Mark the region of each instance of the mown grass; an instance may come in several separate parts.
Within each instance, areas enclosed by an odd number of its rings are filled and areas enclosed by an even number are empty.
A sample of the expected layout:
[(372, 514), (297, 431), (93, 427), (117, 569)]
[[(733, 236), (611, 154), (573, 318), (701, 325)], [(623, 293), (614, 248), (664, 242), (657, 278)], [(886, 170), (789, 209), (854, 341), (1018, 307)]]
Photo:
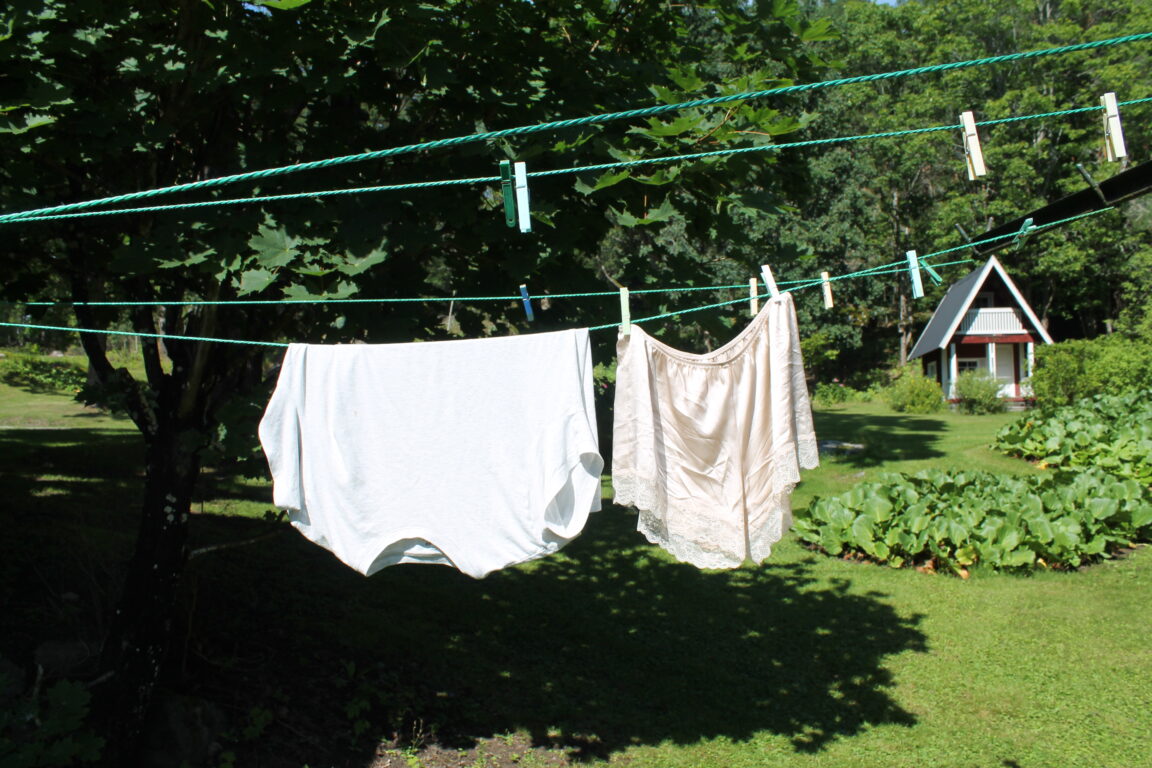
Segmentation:
[[(591, 519), (585, 534), (556, 556), (475, 581), (447, 568), (395, 567), (364, 579), (290, 530), (250, 545), (210, 551), (190, 561), (166, 686), (227, 714), (228, 730), (215, 736), (238, 756), (236, 765), (299, 766), (624, 764), (634, 766), (1088, 767), (1152, 765), (1145, 742), (1152, 729), (1152, 549), (1079, 572), (1017, 577), (977, 572), (967, 581), (826, 558), (785, 539), (765, 567), (705, 573), (674, 561), (636, 533), (633, 513), (611, 506)], [(0, 591), (12, 631), (0, 632), (0, 654), (22, 663), (42, 639), (91, 633), (109, 599), (105, 575), (130, 548), (139, 484), (139, 439), (125, 421), (71, 429), (67, 407), (1, 399), (0, 424), (43, 407), (44, 428), (0, 430), (5, 525)], [(815, 493), (836, 493), (877, 472), (947, 466), (1036, 471), (983, 448), (1007, 417), (902, 416), (877, 405), (854, 404), (817, 413), (819, 437), (866, 445), (861, 452), (827, 460), (797, 489), (797, 510)], [(194, 548), (258, 538), (286, 527), (256, 518), (270, 507), (265, 484), (217, 477), (205, 486), (205, 510), (192, 529)], [(464, 761), (474, 745), (510, 745)]]
[(821, 441), (834, 441), (863, 446), (861, 450), (838, 450), (821, 454), (821, 467), (805, 474), (793, 497), (795, 508), (802, 509), (816, 496), (830, 496), (845, 492), (857, 483), (872, 480), (878, 474), (889, 472), (914, 473), (923, 469), (979, 470), (1023, 474), (1039, 471), (1026, 462), (1005, 456), (988, 447), (993, 435), (1003, 426), (1018, 418), (1020, 414), (1006, 413), (976, 416), (949, 411), (926, 415), (898, 414), (882, 403), (851, 403), (819, 408), (814, 413), (817, 435)]

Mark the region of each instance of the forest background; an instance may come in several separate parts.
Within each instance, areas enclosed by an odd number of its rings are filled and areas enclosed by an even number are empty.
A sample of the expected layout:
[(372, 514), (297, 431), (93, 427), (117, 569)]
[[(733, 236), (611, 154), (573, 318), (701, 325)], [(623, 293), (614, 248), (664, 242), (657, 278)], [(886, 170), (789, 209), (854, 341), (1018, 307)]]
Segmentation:
[[(0, 200), (9, 212), (557, 119), (1076, 43), (1152, 30), (1152, 8), (1132, 0), (865, 3), (635, 2), (459, 2), (378, 4), (279, 0), (248, 4), (186, 0), (142, 8), (100, 1), (14, 0), (0, 19)], [(181, 305), (195, 300), (507, 296), (526, 281), (535, 293), (742, 284), (768, 262), (782, 281), (850, 272), (951, 246), (1085, 185), (1077, 162), (1102, 181), (1127, 164), (1104, 162), (1099, 114), (1004, 124), (982, 132), (989, 175), (969, 182), (958, 131), (533, 180), (533, 234), (505, 228), (498, 183), (177, 211), (4, 223), (5, 320), (259, 341), (396, 341), (492, 335), (613, 322), (615, 301), (551, 300), (530, 327), (518, 303), (288, 304), (225, 307)], [(1106, 90), (1125, 100), (1150, 96), (1148, 43), (680, 111), (662, 116), (520, 136), (264, 178), (146, 204), (493, 175), (500, 159), (525, 160), (531, 170), (954, 124), (965, 109), (983, 120), (1096, 105)], [(171, 607), (179, 587), (193, 490), (203, 463), (259, 459), (253, 428), (267, 396), (273, 350), (252, 346), (142, 339), (143, 380), (113, 366), (101, 337), (83, 335), (94, 384), (87, 395), (129, 413), (147, 444), (147, 477), (139, 540), (101, 659), (114, 743), (130, 743), (169, 638)], [(1139, 199), (1115, 211), (1042, 234), (1003, 260), (1056, 338), (1152, 334), (1152, 207)], [(796, 294), (807, 364), (816, 380), (864, 378), (896, 363), (961, 265), (914, 304), (905, 278), (895, 275), (837, 282), (835, 309), (825, 310), (817, 289)], [(747, 315), (741, 308), (663, 320), (655, 332), (671, 344), (701, 351), (724, 342)], [(739, 298), (738, 291), (635, 295), (635, 317)], [(1146, 159), (1149, 104), (1124, 109), (1125, 134), (1133, 161)], [(28, 307), (25, 301), (117, 300), (156, 303), (127, 310), (76, 305)], [(64, 347), (73, 336), (13, 334), (10, 339)], [(597, 360), (612, 359), (613, 333), (595, 336)]]

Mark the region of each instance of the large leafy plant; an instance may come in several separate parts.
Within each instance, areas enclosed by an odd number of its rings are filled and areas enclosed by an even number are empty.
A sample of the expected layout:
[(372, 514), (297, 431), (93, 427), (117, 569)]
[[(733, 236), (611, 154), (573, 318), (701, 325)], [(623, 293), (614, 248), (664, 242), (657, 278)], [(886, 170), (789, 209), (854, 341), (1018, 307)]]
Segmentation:
[(1081, 400), (1073, 405), (1038, 411), (1001, 428), (993, 446), (1007, 454), (1037, 461), (1047, 467), (1073, 469), (1093, 467), (1138, 481), (1148, 487), (1152, 482), (1152, 389), (1119, 395), (1103, 395)]
[(923, 566), (966, 574), (969, 567), (979, 565), (997, 570), (1022, 572), (1040, 568), (1072, 568), (1105, 558), (1118, 549), (1152, 535), (1152, 494), (1140, 483), (1092, 469), (1075, 475), (1060, 473), (1020, 477), (974, 472), (927, 470), (914, 475), (886, 474), (835, 498), (816, 498), (793, 527), (802, 541), (833, 556), (855, 556), (896, 567)]

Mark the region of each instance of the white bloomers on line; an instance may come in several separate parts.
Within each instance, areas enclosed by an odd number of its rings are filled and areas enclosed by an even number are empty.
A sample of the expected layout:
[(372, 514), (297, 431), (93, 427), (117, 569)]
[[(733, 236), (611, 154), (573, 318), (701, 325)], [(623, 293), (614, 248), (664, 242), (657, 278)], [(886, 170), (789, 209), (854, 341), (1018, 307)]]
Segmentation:
[(600, 510), (602, 460), (598, 452), (588, 331), (581, 329), (498, 338), (375, 345), (290, 345), (258, 432), (274, 479), (274, 504), (289, 510), (292, 524), (311, 540), (366, 576), (398, 563), (446, 564), (478, 579), (499, 568), (553, 553), (580, 533), (590, 512)]
[(638, 530), (679, 559), (702, 568), (736, 568), (746, 559), (761, 563), (791, 525), (790, 493), (800, 478), (799, 469), (818, 466), (818, 450), (805, 380), (794, 306), (789, 293), (770, 300), (736, 339), (711, 353), (699, 355), (680, 352), (652, 338), (636, 325), (617, 344), (618, 361), (614, 415), (612, 477), (616, 503), (635, 505), (639, 510)]

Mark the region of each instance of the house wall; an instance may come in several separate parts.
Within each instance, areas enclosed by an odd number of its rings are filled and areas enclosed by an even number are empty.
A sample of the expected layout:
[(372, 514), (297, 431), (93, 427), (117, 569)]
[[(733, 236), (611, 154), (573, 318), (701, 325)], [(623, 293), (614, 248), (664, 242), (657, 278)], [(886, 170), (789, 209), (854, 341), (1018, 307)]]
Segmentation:
[[(953, 345), (956, 349), (957, 367), (960, 373), (976, 364), (975, 369), (985, 371), (993, 375), (1001, 383), (1000, 396), (1011, 399), (1023, 397), (1020, 384), (1027, 372), (1026, 343), (995, 343), (995, 371), (991, 367), (987, 343), (964, 343)], [(921, 358), (922, 370), (925, 375), (937, 381), (945, 391), (945, 397), (953, 400), (955, 396), (949, 374), (949, 349), (931, 352)]]

